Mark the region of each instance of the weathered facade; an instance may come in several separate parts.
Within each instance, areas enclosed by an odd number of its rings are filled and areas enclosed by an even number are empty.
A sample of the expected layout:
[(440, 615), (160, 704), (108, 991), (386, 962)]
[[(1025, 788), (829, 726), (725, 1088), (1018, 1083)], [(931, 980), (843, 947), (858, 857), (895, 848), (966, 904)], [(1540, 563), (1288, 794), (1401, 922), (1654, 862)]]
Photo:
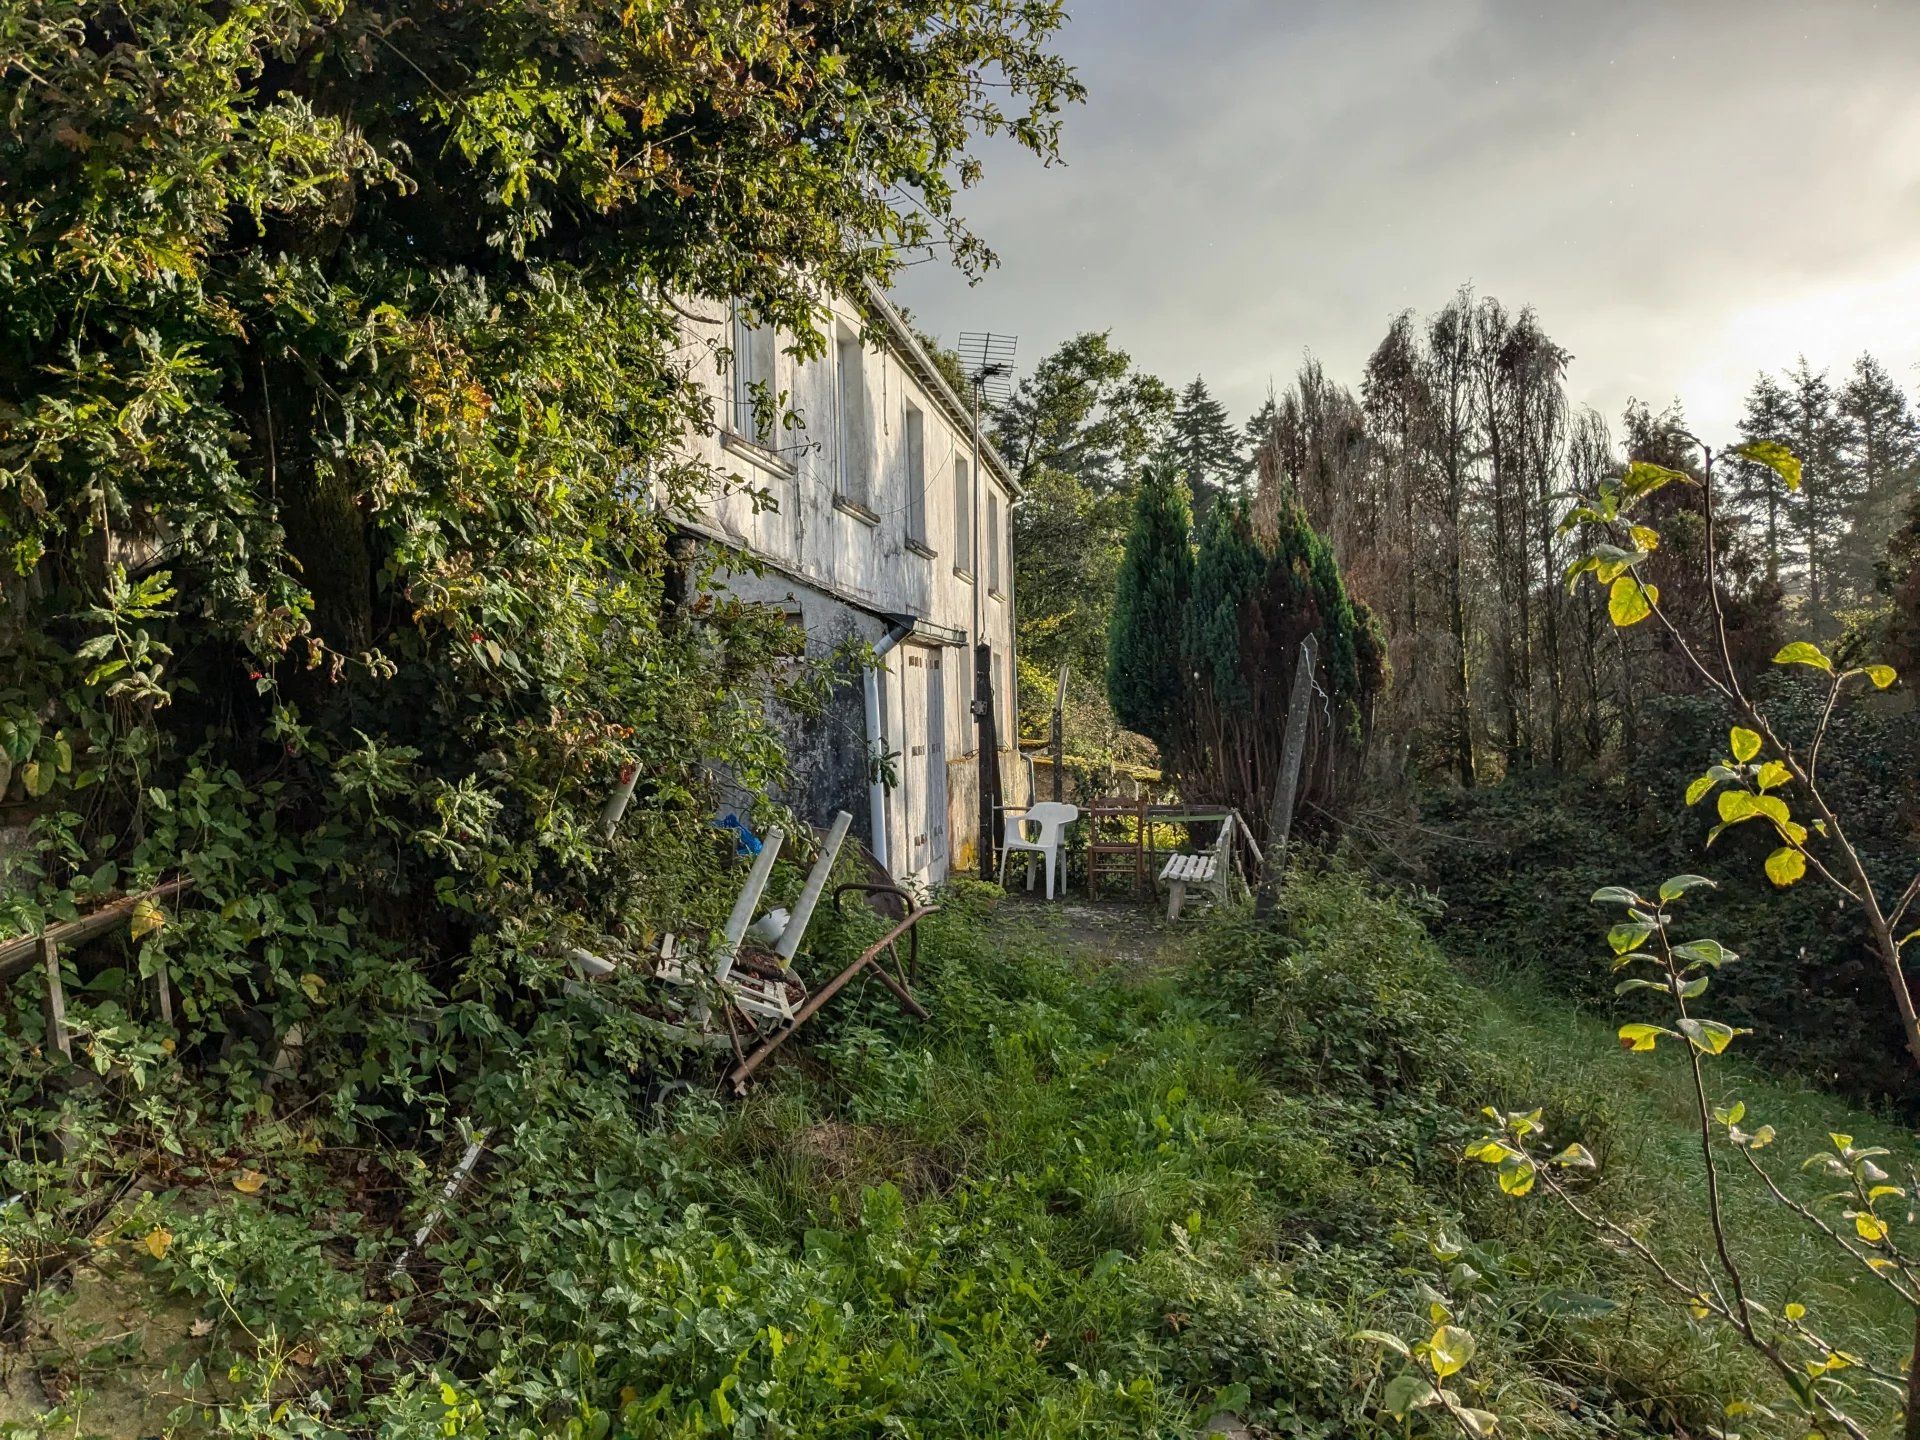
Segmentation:
[(728, 572), (721, 583), (743, 599), (781, 608), (805, 629), (809, 654), (825, 654), (852, 635), (883, 654), (881, 667), (835, 694), (824, 717), (787, 727), (794, 784), (786, 800), (816, 824), (842, 808), (856, 815), (856, 830), (896, 876), (931, 885), (978, 865), (980, 760), (975, 700), (975, 646), (989, 647), (1002, 800), (1024, 802), (1027, 782), (1015, 745), (1014, 602), (1010, 542), (1014, 483), (989, 446), (975, 444), (970, 413), (884, 299), (875, 294), (863, 305), (835, 304), (824, 356), (804, 361), (786, 352), (786, 338), (753, 326), (737, 310), (686, 320), (689, 342), (707, 349), (717, 432), (692, 440), (703, 459), (739, 478), (741, 487), (710, 502), (692, 528), (755, 557), (761, 573)]

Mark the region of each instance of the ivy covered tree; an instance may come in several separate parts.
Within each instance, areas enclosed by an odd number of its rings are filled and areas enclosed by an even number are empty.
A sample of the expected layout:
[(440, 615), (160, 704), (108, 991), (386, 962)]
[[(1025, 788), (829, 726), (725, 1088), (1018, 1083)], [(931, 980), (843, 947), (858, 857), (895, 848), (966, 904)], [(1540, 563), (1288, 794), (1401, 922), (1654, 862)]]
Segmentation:
[[(0, 925), (28, 930), (118, 891), (184, 872), (197, 888), (144, 936), (144, 967), (169, 967), (192, 1045), (224, 1034), (243, 1010), (303, 1033), (313, 1090), (339, 1125), (423, 1107), (434, 1124), (467, 1083), (473, 1048), (513, 1045), (570, 934), (645, 933), (667, 915), (698, 919), (714, 906), (714, 761), (757, 792), (776, 785), (783, 761), (762, 717), (783, 672), (781, 627), (703, 599), (674, 522), (724, 480), (686, 460), (682, 438), (713, 423), (680, 323), (733, 297), (814, 347), (817, 295), (886, 281), (904, 252), (942, 246), (975, 271), (992, 257), (954, 213), (983, 132), (1049, 155), (1077, 82), (1048, 47), (1061, 6), (1032, 0), (891, 0), (850, 8), (771, 0), (556, 6), (540, 0), (291, 0), (265, 5), (24, 0), (6, 10), (0, 202), (0, 744), (8, 815), (25, 829), (0, 893)], [(625, 767), (642, 779), (621, 835), (603, 841), (599, 811)], [(9, 1041), (40, 1023), (24, 1001), (5, 1016)]]

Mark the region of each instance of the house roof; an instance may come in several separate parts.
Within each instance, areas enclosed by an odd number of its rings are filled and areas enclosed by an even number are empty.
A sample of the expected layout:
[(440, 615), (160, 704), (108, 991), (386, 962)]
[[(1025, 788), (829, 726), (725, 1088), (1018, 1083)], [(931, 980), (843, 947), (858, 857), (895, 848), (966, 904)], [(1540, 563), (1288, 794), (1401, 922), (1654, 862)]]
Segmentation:
[[(891, 346), (962, 433), (971, 433), (972, 409), (954, 390), (898, 310), (878, 285), (868, 284), (866, 303), (885, 329)], [(981, 460), (1015, 499), (1025, 493), (1012, 471), (983, 432), (979, 442)]]

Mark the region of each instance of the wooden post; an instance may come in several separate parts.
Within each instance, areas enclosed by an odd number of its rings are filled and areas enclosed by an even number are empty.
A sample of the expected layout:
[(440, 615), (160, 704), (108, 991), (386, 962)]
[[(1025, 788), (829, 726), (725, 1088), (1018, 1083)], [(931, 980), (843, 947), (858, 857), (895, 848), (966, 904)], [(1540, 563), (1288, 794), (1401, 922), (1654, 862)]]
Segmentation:
[(1051, 757), (1052, 774), (1051, 799), (1056, 802), (1063, 801), (1064, 769), (1064, 706), (1069, 667), (1063, 664), (1058, 672), (1055, 702), (1052, 710)]
[(72, 1062), (71, 1042), (66, 1020), (64, 993), (60, 972), (58, 944), (50, 935), (42, 934), (37, 940), (37, 950), (45, 973), (47, 1041), (49, 1048), (58, 1052), (68, 1063)]
[(1267, 840), (1255, 910), (1256, 917), (1264, 919), (1272, 912), (1285, 862), (1307, 732), (1317, 653), (1314, 637), (1310, 634), (1301, 643), (1290, 697), (1282, 761), (1275, 779), (1267, 830)]

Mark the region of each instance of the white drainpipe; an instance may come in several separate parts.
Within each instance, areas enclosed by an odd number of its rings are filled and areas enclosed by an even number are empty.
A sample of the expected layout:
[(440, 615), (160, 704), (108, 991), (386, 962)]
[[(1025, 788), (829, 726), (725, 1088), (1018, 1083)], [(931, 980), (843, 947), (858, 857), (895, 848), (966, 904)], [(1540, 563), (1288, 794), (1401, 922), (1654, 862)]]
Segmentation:
[(894, 623), (873, 648), (874, 663), (863, 670), (866, 733), (869, 763), (869, 804), (873, 854), (882, 869), (892, 874), (887, 831), (885, 802), (886, 788), (875, 761), (884, 753), (884, 735), (882, 727), (880, 701), (880, 677), (883, 672), (878, 662), (912, 631), (912, 621)]

